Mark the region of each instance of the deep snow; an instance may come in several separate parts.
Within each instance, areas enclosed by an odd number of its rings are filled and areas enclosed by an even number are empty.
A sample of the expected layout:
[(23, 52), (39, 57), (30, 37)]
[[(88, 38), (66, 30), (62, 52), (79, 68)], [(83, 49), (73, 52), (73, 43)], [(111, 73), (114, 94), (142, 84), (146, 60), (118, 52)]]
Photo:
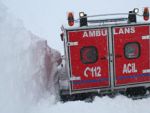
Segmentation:
[(53, 77), (57, 71), (58, 59), (59, 61), (60, 56), (59, 52), (48, 47), (46, 41), (34, 35), (30, 32), (25, 29), (21, 21), (17, 19), (7, 12), (6, 7), (0, 3), (0, 54), (1, 52), (0, 59), (0, 113), (28, 113), (34, 104), (38, 102), (41, 98), (45, 98), (45, 96), (51, 97), (49, 96), (53, 94), (54, 94), (53, 83)]
[(135, 100), (135, 101), (132, 100), (122, 96), (117, 96), (116, 98), (112, 99), (108, 97), (104, 97), (102, 98), (96, 97), (94, 102), (90, 103), (82, 102), (84, 101), (68, 102), (63, 104), (61, 103), (60, 102), (54, 105), (49, 105), (48, 103), (44, 102), (38, 104), (38, 106), (37, 106), (32, 109), (32, 113), (66, 113), (148, 113), (150, 112), (149, 107), (150, 99)]
[[(91, 113), (149, 113), (150, 111), (149, 107), (150, 103), (150, 98), (147, 99), (137, 100), (134, 101), (123, 96), (117, 96), (116, 98), (112, 99), (108, 97), (101, 97), (103, 98), (96, 97), (93, 103), (87, 103), (83, 101), (79, 101), (62, 103), (55, 100), (55, 96), (51, 94), (54, 91), (52, 78), (55, 74), (57, 70), (57, 61), (60, 57), (59, 53), (55, 50), (48, 48), (46, 41), (41, 39), (34, 35), (30, 32), (25, 29), (21, 21), (17, 19), (7, 12), (6, 8), (0, 1), (0, 54), (1, 52), (0, 59), (0, 113), (84, 113), (82, 112)], [(51, 66), (49, 69), (45, 69), (45, 65)], [(50, 53), (47, 56), (46, 53)]]

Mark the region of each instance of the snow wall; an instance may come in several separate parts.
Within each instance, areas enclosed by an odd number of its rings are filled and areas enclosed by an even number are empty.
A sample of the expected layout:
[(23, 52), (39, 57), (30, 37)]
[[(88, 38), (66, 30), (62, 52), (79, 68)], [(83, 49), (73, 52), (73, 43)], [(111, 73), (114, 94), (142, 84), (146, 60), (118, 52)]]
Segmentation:
[(46, 98), (47, 100), (49, 96), (51, 99), (47, 101), (54, 103), (55, 99), (50, 95), (55, 95), (55, 90), (53, 86), (53, 78), (57, 71), (57, 66), (60, 64), (61, 60), (60, 61), (61, 56), (59, 52), (53, 49), (49, 48), (46, 41), (42, 39), (41, 39), (25, 29), (21, 21), (14, 17), (10, 14), (7, 12), (7, 8), (0, 2), (0, 113), (29, 113), (32, 104), (36, 103), (42, 99), (42, 98)]

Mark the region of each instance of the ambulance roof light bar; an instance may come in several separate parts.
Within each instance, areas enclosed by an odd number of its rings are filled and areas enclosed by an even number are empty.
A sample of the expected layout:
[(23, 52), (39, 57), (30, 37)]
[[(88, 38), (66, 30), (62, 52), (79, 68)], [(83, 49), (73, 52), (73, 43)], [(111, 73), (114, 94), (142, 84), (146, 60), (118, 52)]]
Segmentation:
[(89, 23), (102, 23), (115, 22), (127, 21), (129, 19), (127, 18), (112, 18), (114, 19), (109, 19), (97, 20), (88, 20)]
[[(105, 14), (97, 15), (87, 16), (84, 12), (80, 12), (79, 15), (80, 27), (85, 26), (87, 26), (88, 23), (100, 23), (115, 22), (128, 21), (128, 23), (136, 22), (136, 14), (139, 13), (139, 9), (138, 8), (134, 8), (134, 10), (133, 11), (129, 11), (129, 13), (119, 13)], [(96, 20), (87, 20), (87, 18), (91, 17), (106, 16), (115, 16), (116, 15), (128, 15), (128, 18), (119, 18), (107, 19), (103, 19), (101, 20), (102, 19)]]
[[(136, 16), (137, 12), (136, 14), (137, 10), (137, 9), (132, 10), (134, 11), (129, 11), (128, 18), (128, 23), (136, 23), (137, 21)], [(136, 12), (135, 13), (135, 11), (136, 11)]]
[(69, 12), (68, 15), (68, 24), (69, 26), (73, 26), (74, 24), (74, 16), (72, 12)]
[(133, 9), (134, 13), (137, 13), (135, 14), (139, 13), (139, 9), (138, 8), (135, 8)]
[(84, 12), (79, 12), (79, 17), (84, 17)]
[(87, 14), (86, 14), (83, 12), (79, 12), (79, 17), (80, 23), (80, 27), (85, 26), (89, 25), (88, 24), (87, 18)]
[[(80, 12), (79, 15), (79, 19), (74, 20), (74, 16), (72, 12), (69, 12), (68, 15), (68, 22), (69, 26), (73, 26), (75, 22), (79, 22), (80, 23), (80, 27), (85, 26), (87, 26), (89, 22), (90, 23), (99, 23), (112, 22), (127, 21), (129, 23), (134, 23), (132, 22), (136, 23), (137, 21), (136, 16), (143, 16), (143, 19), (146, 21), (150, 20), (149, 19), (149, 8), (147, 7), (145, 7), (143, 13), (144, 14), (139, 14), (139, 10), (138, 8), (134, 8), (131, 12), (130, 10), (129, 13), (118, 13), (104, 14), (96, 15), (86, 16), (88, 15), (83, 12)], [(95, 17), (104, 16), (114, 16), (117, 15), (128, 15), (128, 18), (119, 18), (111, 19), (95, 20), (88, 20), (87, 18)]]

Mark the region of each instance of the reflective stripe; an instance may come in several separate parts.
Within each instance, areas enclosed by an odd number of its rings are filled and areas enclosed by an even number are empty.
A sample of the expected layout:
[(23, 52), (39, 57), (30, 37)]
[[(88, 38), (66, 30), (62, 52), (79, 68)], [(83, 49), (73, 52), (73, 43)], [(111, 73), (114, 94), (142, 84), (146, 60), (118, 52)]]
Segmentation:
[(147, 36), (142, 36), (143, 41), (145, 39), (150, 39), (150, 35), (145, 35)]
[(99, 79), (95, 79), (89, 80), (85, 80), (73, 81), (74, 86), (75, 85), (80, 84), (92, 83), (96, 83), (105, 82), (109, 80), (108, 78), (101, 78)]
[(144, 68), (143, 73), (150, 73), (150, 69), (145, 69)]
[(145, 73), (143, 74), (134, 75), (126, 76), (122, 75), (122, 76), (117, 77), (117, 81), (118, 80), (131, 79), (133, 79), (141, 77), (146, 77), (150, 76), (150, 73)]
[(78, 42), (67, 42), (67, 46), (77, 46), (78, 44)]
[(71, 77), (70, 80), (74, 81), (75, 80), (81, 80), (81, 77)]

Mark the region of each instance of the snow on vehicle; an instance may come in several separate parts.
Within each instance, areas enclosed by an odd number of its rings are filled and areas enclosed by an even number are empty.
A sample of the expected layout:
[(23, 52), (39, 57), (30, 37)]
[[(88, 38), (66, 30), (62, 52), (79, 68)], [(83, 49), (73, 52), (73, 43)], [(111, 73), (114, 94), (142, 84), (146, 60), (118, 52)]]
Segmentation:
[[(65, 62), (64, 69), (66, 73), (60, 75), (59, 80), (60, 94), (62, 98), (68, 97), (67, 98), (75, 96), (76, 97), (83, 98), (90, 95), (96, 94), (101, 95), (110, 93), (113, 94), (118, 92), (122, 92), (128, 95), (133, 96), (146, 95), (148, 90), (150, 89), (150, 23), (146, 22), (149, 18), (149, 9), (145, 7), (142, 15), (139, 14), (139, 11), (136, 7), (133, 11), (129, 11), (129, 13), (107, 14), (91, 16), (87, 16), (84, 12), (80, 12), (80, 17), (78, 20), (74, 20), (74, 16), (72, 12), (68, 14), (68, 24), (72, 27), (66, 28), (62, 28), (63, 34), (62, 32), (61, 37), (64, 43), (64, 58)], [(128, 15), (128, 18), (118, 18), (98, 20), (90, 20), (88, 19), (97, 16), (108, 16), (113, 14), (113, 16), (120, 15)], [(145, 21), (141, 22), (137, 22), (137, 16), (142, 16)], [(75, 21), (79, 21), (80, 27), (73, 27)]]

